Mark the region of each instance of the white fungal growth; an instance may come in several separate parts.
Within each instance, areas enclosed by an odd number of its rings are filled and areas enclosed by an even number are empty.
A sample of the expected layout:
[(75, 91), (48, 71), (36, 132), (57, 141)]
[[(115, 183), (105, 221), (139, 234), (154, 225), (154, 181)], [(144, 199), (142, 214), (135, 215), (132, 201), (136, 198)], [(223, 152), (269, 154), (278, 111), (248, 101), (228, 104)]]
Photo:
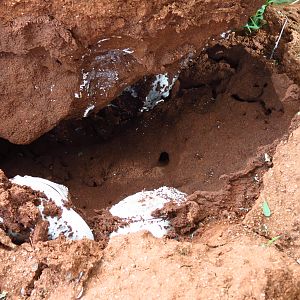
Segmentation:
[(86, 109), (83, 115), (84, 118), (88, 116), (91, 111), (95, 108), (95, 105), (94, 104), (90, 104)]
[(131, 54), (135, 52), (131, 49), (129, 48), (128, 48), (124, 49), (122, 51), (127, 54)]
[(169, 78), (167, 73), (163, 74), (156, 75), (155, 79), (152, 85), (152, 88), (146, 98), (142, 110), (141, 108), (141, 112), (150, 110), (151, 109), (157, 105), (162, 99), (168, 97), (171, 89), (178, 78), (177, 74), (169, 83)]
[(74, 95), (76, 97), (74, 98), (80, 99), (81, 97), (81, 92), (77, 93), (76, 91)]
[(90, 82), (89, 77), (89, 72), (83, 72), (82, 75), (82, 83), (80, 85), (80, 91), (84, 91), (84, 90), (88, 91)]
[(126, 234), (143, 230), (149, 231), (156, 237), (160, 238), (166, 234), (170, 228), (169, 221), (153, 217), (152, 214), (155, 210), (160, 209), (168, 202), (173, 201), (178, 204), (183, 203), (187, 195), (179, 191), (174, 188), (166, 187), (165, 186), (158, 189), (150, 191), (143, 191), (130, 196), (121, 201), (117, 204), (111, 207), (110, 212), (111, 214), (120, 218), (125, 221), (129, 221), (129, 225), (125, 227), (121, 227), (110, 235), (114, 236)]
[(229, 37), (230, 32), (231, 34), (231, 30), (229, 30), (227, 31), (220, 34), (220, 35), (222, 39), (228, 39)]

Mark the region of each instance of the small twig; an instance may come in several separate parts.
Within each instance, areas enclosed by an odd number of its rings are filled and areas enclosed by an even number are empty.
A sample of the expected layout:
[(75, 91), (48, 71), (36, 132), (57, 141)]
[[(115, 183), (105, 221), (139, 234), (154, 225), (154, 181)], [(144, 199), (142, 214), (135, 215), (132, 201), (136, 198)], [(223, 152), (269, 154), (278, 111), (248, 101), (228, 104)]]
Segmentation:
[(282, 37), (283, 33), (288, 21), (288, 18), (286, 17), (285, 21), (282, 27), (281, 31), (277, 40), (271, 54), (270, 59), (273, 59), (274, 54), (276, 50), (278, 47), (280, 41)]
[(297, 0), (295, 1), (289, 4), (292, 5), (293, 5), (299, 2), (300, 0)]
[(80, 299), (82, 296), (84, 292), (84, 288), (82, 286), (79, 292), (76, 297), (76, 299)]
[(82, 270), (79, 274), (78, 278), (76, 279), (76, 283), (80, 283), (79, 282), (84, 274), (84, 273)]

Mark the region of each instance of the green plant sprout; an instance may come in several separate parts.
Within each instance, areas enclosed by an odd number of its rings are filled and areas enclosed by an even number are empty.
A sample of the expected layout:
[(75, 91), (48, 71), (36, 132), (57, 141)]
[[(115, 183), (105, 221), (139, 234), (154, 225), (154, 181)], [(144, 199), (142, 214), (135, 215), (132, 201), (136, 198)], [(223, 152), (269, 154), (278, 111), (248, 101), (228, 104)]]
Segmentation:
[(250, 32), (248, 33), (252, 33), (252, 31), (256, 31), (260, 29), (264, 24), (265, 23), (264, 16), (266, 10), (269, 5), (273, 4), (277, 5), (284, 4), (292, 4), (296, 1), (292, 0), (266, 0), (265, 4), (261, 6), (262, 7), (257, 10), (256, 14), (250, 17), (248, 23), (243, 27), (245, 28)]
[(268, 202), (265, 200), (262, 205), (263, 213), (265, 217), (270, 217), (271, 215), (271, 211), (269, 207)]
[(269, 247), (274, 244), (277, 240), (281, 238), (281, 235), (277, 236), (276, 236), (271, 239), (266, 243), (262, 244), (263, 247)]

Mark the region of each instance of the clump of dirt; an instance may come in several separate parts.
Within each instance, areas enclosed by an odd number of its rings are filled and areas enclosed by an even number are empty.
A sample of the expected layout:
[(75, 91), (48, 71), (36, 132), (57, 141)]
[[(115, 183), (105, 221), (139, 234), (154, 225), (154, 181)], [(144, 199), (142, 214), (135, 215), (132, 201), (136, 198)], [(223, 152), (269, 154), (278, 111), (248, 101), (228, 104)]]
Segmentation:
[[(46, 218), (49, 217), (60, 219), (62, 216), (62, 208), (56, 205), (54, 201), (41, 192), (32, 190), (30, 187), (19, 185), (11, 182), (0, 169), (0, 227), (2, 234), (0, 241), (1, 245), (11, 247), (11, 242), (18, 245), (27, 242), (34, 244), (40, 241), (46, 242), (53, 237), (49, 233), (49, 223)], [(89, 225), (93, 230), (95, 240), (99, 241), (103, 249), (108, 243), (110, 233), (114, 231), (119, 227), (126, 224), (118, 218), (113, 216), (107, 209), (95, 210), (92, 217), (87, 220)], [(75, 208), (69, 197), (66, 208)], [(79, 214), (86, 215), (82, 210), (78, 209)], [(43, 206), (42, 213), (38, 206)], [(5, 233), (10, 239), (4, 237)], [(62, 230), (61, 235), (64, 235)]]
[[(102, 251), (97, 242), (89, 240), (75, 241), (67, 241), (62, 237), (57, 240), (32, 244), (25, 243), (20, 246), (9, 251), (0, 247), (1, 261), (0, 270), (0, 291), (8, 291), (7, 299), (16, 299), (20, 298), (39, 299), (49, 298), (55, 289), (69, 288), (71, 292), (71, 296), (68, 291), (68, 299), (74, 299), (82, 294), (84, 285), (88, 278), (92, 269), (100, 263), (102, 255)], [(56, 299), (61, 299), (64, 294), (60, 294)]]
[(106, 209), (95, 210), (91, 213), (87, 213), (84, 209), (75, 208), (81, 215), (85, 217), (85, 220), (89, 226), (93, 231), (94, 239), (98, 241), (100, 249), (104, 249), (109, 241), (111, 233), (115, 231), (120, 227), (124, 226), (128, 223), (118, 217), (114, 216), (110, 213), (108, 208)]
[[(94, 270), (92, 279), (87, 283), (84, 299), (94, 299), (99, 295), (106, 300), (112, 297), (132, 299), (139, 298), (149, 298), (172, 299), (192, 299), (203, 298), (212, 300), (229, 298), (236, 299), (298, 299), (300, 294), (299, 267), (289, 258), (274, 247), (265, 248), (261, 246), (264, 239), (244, 229), (240, 226), (229, 226), (224, 224), (210, 228), (202, 240), (192, 243), (156, 239), (146, 233), (140, 233), (112, 239), (104, 251), (101, 265)], [(65, 293), (65, 288), (54, 293), (53, 298), (61, 293)]]
[(300, 85), (300, 58), (299, 54), (300, 50), (300, 26), (299, 22), (300, 14), (299, 7), (294, 6), (287, 8), (282, 8), (282, 12), (286, 15), (289, 21), (290, 39), (287, 43), (282, 44), (284, 49), (283, 54), (283, 70), (288, 74), (290, 78), (294, 79)]
[[(8, 233), (14, 243), (21, 244), (19, 243), (32, 241), (34, 243), (40, 241), (48, 241), (48, 222), (43, 219), (38, 207), (41, 203), (41, 199), (47, 197), (43, 194), (35, 191), (27, 187), (24, 187), (11, 183), (6, 177), (2, 171), (0, 171), (0, 213), (2, 220), (0, 223), (0, 228)], [(49, 200), (49, 204), (46, 208), (45, 213), (51, 215), (60, 215), (60, 210), (53, 201)]]
[[(219, 219), (228, 219), (234, 222), (242, 219), (248, 214), (257, 198), (262, 187), (263, 182), (261, 178), (266, 171), (273, 166), (270, 155), (266, 161), (266, 153), (265, 148), (258, 152), (257, 158), (248, 163), (244, 170), (223, 176), (226, 183), (223, 189), (216, 191), (195, 191), (187, 197), (186, 202), (180, 205), (173, 202), (168, 203), (161, 209), (154, 212), (155, 216), (163, 217), (169, 220), (173, 227), (167, 235), (171, 238), (175, 238), (179, 240), (193, 239), (196, 236), (201, 236), (206, 229), (206, 225)], [(269, 153), (274, 153), (276, 142), (268, 148)]]

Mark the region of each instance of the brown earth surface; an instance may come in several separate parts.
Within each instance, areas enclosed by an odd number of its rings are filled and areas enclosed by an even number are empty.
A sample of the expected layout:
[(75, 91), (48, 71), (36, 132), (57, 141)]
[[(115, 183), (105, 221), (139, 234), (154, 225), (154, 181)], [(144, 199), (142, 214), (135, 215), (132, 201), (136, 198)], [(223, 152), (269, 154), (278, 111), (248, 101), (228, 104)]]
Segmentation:
[[(298, 52), (299, 40), (299, 4), (282, 10), (290, 19), (275, 56), (276, 64), (268, 59), (285, 19), (274, 10), (268, 10), (269, 25), (254, 36), (246, 36), (237, 32), (220, 41), (210, 40), (207, 48), (182, 73), (170, 98), (150, 112), (140, 114), (129, 98), (119, 96), (114, 105), (83, 121), (67, 121), (29, 146), (16, 146), (0, 140), (1, 167), (9, 178), (17, 174), (39, 176), (65, 184), (69, 187), (74, 202), (93, 229), (99, 228), (97, 241), (67, 241), (62, 238), (54, 241), (24, 243), (16, 247), (4, 232), (0, 230), (0, 292), (7, 292), (7, 299), (216, 299), (300, 299), (299, 202), (300, 151), (299, 76), (295, 72), (300, 65)], [(168, 238), (156, 239), (147, 232), (112, 238), (108, 243), (108, 236), (117, 221), (112, 219), (105, 208), (144, 188), (150, 189), (170, 185), (188, 193), (187, 203), (176, 209), (170, 204), (157, 213), (169, 216), (174, 227)], [(262, 202), (267, 201), (271, 211), (271, 217), (264, 216)]]
[(12, 183), (8, 179), (0, 169), (0, 214), (3, 220), (0, 224), (0, 230), (8, 233), (14, 243), (18, 244), (31, 241), (35, 243), (39, 241), (48, 241), (48, 222), (42, 219), (42, 216), (37, 205), (41, 205), (43, 201), (45, 215), (57, 216), (61, 216), (61, 209), (57, 207), (53, 201), (48, 199), (46, 204), (43, 200), (48, 198), (43, 193), (37, 192), (27, 187), (22, 187)]
[[(142, 233), (113, 238), (103, 252), (96, 242), (89, 241), (71, 242), (60, 240), (32, 245), (24, 244), (13, 249), (1, 249), (1, 289), (9, 292), (9, 297), (14, 300), (22, 296), (30, 295), (30, 299), (72, 299), (76, 297), (84, 299), (109, 299), (113, 298), (128, 299), (158, 299), (228, 299), (300, 299), (299, 264), (299, 253), (295, 247), (299, 238), (299, 231), (290, 227), (297, 218), (297, 206), (294, 185), (284, 191), (280, 189), (288, 179), (297, 181), (299, 174), (300, 151), (298, 151), (300, 134), (300, 116), (294, 120), (295, 129), (287, 140), (281, 143), (277, 148), (273, 159), (274, 165), (264, 176), (264, 187), (253, 209), (245, 216), (245, 226), (237, 224), (237, 219), (214, 222), (206, 225), (203, 234), (196, 236), (189, 242), (181, 242), (165, 239), (155, 239), (150, 234)], [(291, 233), (289, 243), (281, 244), (281, 240), (268, 245), (268, 240), (250, 221), (260, 219), (268, 225), (270, 236)], [(260, 205), (265, 194), (269, 194), (269, 203), (273, 214), (269, 219), (263, 216)], [(288, 206), (293, 207), (295, 215), (285, 208)], [(286, 153), (291, 153), (287, 164)]]
[[(248, 226), (260, 234), (270, 238), (281, 236), (277, 244), (280, 249), (285, 252), (291, 257), (300, 262), (300, 225), (299, 221), (300, 207), (299, 198), (300, 200), (300, 160), (299, 156), (300, 150), (300, 129), (298, 128), (292, 132), (288, 142), (284, 142), (279, 145), (276, 153), (273, 158), (273, 161), (276, 166), (268, 171), (264, 177), (264, 188), (254, 206), (245, 219), (244, 224)], [(271, 217), (266, 218), (262, 213), (262, 204), (266, 200), (271, 210)]]
[[(265, 248), (260, 245), (266, 241), (260, 237), (238, 226), (214, 225), (201, 239), (191, 243), (180, 243), (170, 240), (158, 240), (147, 234), (138, 234), (112, 239), (104, 253), (101, 263), (92, 273), (93, 278), (88, 281), (83, 299), (206, 299), (299, 299), (300, 295), (299, 265), (285, 254), (272, 247)], [(63, 292), (59, 291), (52, 298), (58, 297)]]
[(219, 34), (229, 29), (241, 26), (262, 2), (261, 0), (249, 1), (241, 0), (237, 1), (199, 0), (178, 1), (162, 0), (155, 1), (119, 0), (88, 1), (68, 0), (60, 1), (24, 0), (19, 1), (7, 0), (1, 1), (0, 18), (0, 94), (1, 98), (0, 117), (0, 136), (18, 144), (27, 144), (53, 128), (62, 120), (68, 118), (81, 117), (88, 106), (94, 104), (97, 112), (115, 98), (128, 86), (146, 76), (164, 73), (175, 74), (184, 60), (195, 55), (204, 45), (208, 37)]
[[(265, 154), (272, 156), (276, 144), (288, 130), (293, 117), (299, 110), (297, 85), (283, 74), (278, 74), (260, 58), (250, 54), (239, 45), (228, 49), (220, 45), (203, 54), (180, 78), (180, 87), (177, 95), (162, 105), (147, 113), (140, 114), (135, 118), (124, 123), (117, 123), (122, 116), (123, 111), (108, 111), (104, 120), (111, 120), (109, 129), (101, 120), (102, 116), (96, 116), (84, 122), (71, 122), (63, 124), (54, 131), (26, 147), (11, 145), (3, 141), (1, 167), (9, 177), (24, 175), (39, 176), (68, 186), (72, 195), (72, 202), (79, 208), (92, 213), (94, 209), (102, 209), (118, 202), (127, 196), (145, 189), (153, 189), (164, 185), (175, 187), (189, 194), (195, 191), (211, 191), (222, 190), (226, 195), (221, 202), (219, 198), (216, 202), (223, 203), (222, 209), (233, 210), (238, 214), (241, 207), (248, 208), (255, 198), (261, 183), (261, 173), (269, 167), (270, 163), (265, 161)], [(162, 153), (168, 154), (168, 161), (163, 162), (159, 159)]]

